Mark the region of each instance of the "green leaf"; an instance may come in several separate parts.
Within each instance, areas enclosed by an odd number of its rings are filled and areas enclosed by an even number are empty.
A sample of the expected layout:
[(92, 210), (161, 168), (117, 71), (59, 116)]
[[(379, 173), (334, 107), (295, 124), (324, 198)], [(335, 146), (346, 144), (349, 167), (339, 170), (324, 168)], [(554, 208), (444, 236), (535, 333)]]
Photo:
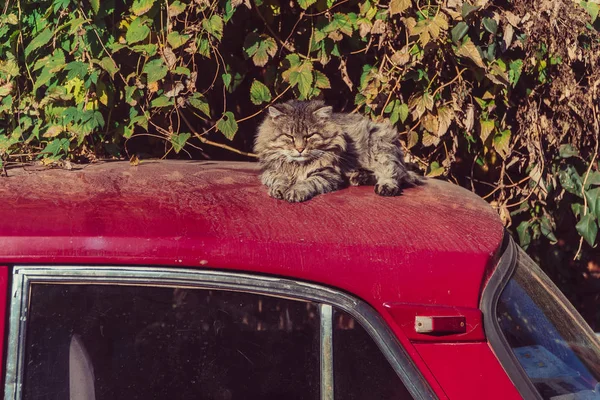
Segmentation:
[(589, 208), (591, 214), (593, 214), (600, 222), (600, 188), (594, 188), (596, 189), (589, 190), (585, 192), (585, 196), (587, 200), (587, 204)]
[(191, 73), (191, 72), (188, 67), (177, 66), (173, 71), (174, 74), (178, 74), (187, 76), (189, 77)]
[(562, 158), (569, 158), (574, 156), (578, 156), (579, 154), (578, 150), (573, 146), (570, 144), (564, 144), (559, 147), (559, 156)]
[(553, 232), (555, 230), (550, 222), (550, 221), (546, 216), (542, 216), (540, 219), (540, 225), (541, 233), (548, 239), (552, 242), (557, 242), (557, 239)]
[(584, 208), (583, 204), (577, 203), (572, 203), (571, 206), (572, 211), (575, 216), (575, 217), (579, 219), (579, 216), (584, 214), (583, 213)]
[(19, 66), (15, 60), (10, 59), (5, 61), (0, 61), (0, 72), (6, 74), (9, 78), (19, 76)]
[(151, 9), (155, 2), (155, 0), (134, 0), (131, 9), (133, 13), (137, 16), (140, 16), (146, 13)]
[(293, 67), (283, 73), (282, 75), (285, 79), (289, 80), (291, 87), (296, 87), (297, 86), (300, 93), (303, 98), (307, 98), (311, 90), (313, 81), (312, 66), (312, 62), (307, 61), (297, 67)]
[(493, 143), (494, 148), (502, 158), (506, 158), (509, 153), (509, 148), (511, 136), (511, 130), (504, 130), (494, 136)]
[(244, 44), (244, 49), (248, 57), (251, 57), (255, 65), (260, 67), (265, 66), (269, 59), (269, 56), (274, 57), (278, 48), (275, 41), (272, 37), (263, 34), (259, 36), (251, 32), (246, 38)]
[(259, 81), (254, 80), (251, 86), (250, 91), (250, 99), (253, 104), (258, 105), (270, 101), (272, 97), (269, 88)]
[(435, 161), (430, 164), (429, 169), (429, 170), (426, 174), (427, 177), (434, 177), (442, 175), (445, 171), (443, 167), (439, 165), (440, 164), (436, 161)]
[(221, 17), (217, 14), (213, 14), (210, 18), (203, 20), (202, 25), (205, 30), (213, 36), (219, 40), (221, 40), (223, 35), (223, 21)]
[(567, 190), (566, 191), (579, 197), (582, 197), (582, 180), (578, 173), (572, 165), (568, 165), (564, 170), (559, 171), (558, 175), (559, 181), (563, 189)]
[(175, 134), (171, 136), (170, 141), (173, 146), (175, 153), (178, 153), (183, 149), (191, 135), (190, 133), (183, 133), (179, 134)]
[(320, 89), (327, 89), (331, 88), (331, 85), (329, 80), (327, 76), (321, 72), (316, 70), (314, 72), (314, 78), (315, 86)]
[(585, 240), (589, 245), (593, 247), (595, 243), (598, 231), (598, 227), (596, 222), (593, 216), (589, 213), (584, 216), (581, 219), (577, 224), (576, 228), (578, 232)]
[(462, 6), (461, 13), (462, 17), (465, 18), (469, 16), (472, 13), (480, 9), (480, 7), (478, 6), (474, 6), (465, 1)]
[(66, 154), (69, 150), (70, 144), (69, 140), (65, 138), (55, 139), (48, 144), (42, 151), (38, 158), (41, 158), (46, 155), (50, 155), (56, 158), (59, 154), (64, 153)]
[(223, 82), (225, 87), (228, 88), (230, 87), (232, 77), (231, 74), (227, 73), (225, 73), (221, 75), (222, 79)]
[(485, 143), (490, 134), (494, 131), (495, 127), (495, 122), (496, 121), (492, 120), (481, 119), (480, 122), (480, 136), (483, 143)]
[(67, 76), (67, 80), (71, 80), (77, 77), (78, 78), (84, 79), (88, 73), (88, 69), (89, 65), (85, 63), (79, 61), (75, 61), (66, 65), (64, 69), (68, 72)]
[(152, 108), (166, 107), (170, 107), (174, 106), (174, 99), (168, 97), (164, 95), (158, 97), (151, 101), (151, 104), (150, 104)]
[(238, 127), (235, 117), (232, 112), (227, 111), (223, 115), (221, 119), (217, 123), (217, 130), (221, 132), (227, 139), (231, 140), (235, 137)]
[(136, 18), (130, 25), (126, 33), (126, 40), (129, 45), (142, 41), (150, 34), (150, 28), (146, 26), (146, 18)]
[(147, 79), (148, 83), (156, 82), (162, 79), (167, 75), (168, 69), (164, 63), (162, 59), (156, 59), (151, 61), (150, 61), (144, 65), (143, 72), (147, 74)]
[(483, 19), (482, 23), (484, 28), (489, 32), (494, 35), (496, 35), (498, 27), (497, 23), (494, 19), (488, 18), (487, 17)]
[(152, 44), (138, 45), (132, 46), (131, 48), (134, 52), (150, 57), (154, 56), (157, 53), (158, 47), (156, 44), (150, 43)]
[(451, 30), (451, 34), (453, 42), (458, 44), (468, 31), (469, 27), (465, 22), (461, 21)]
[(100, 7), (100, 0), (90, 0), (90, 2), (92, 9), (94, 13), (94, 14), (98, 14)]
[(407, 118), (409, 113), (409, 109), (407, 105), (403, 103), (399, 100), (394, 100), (388, 104), (388, 105), (384, 110), (384, 112), (389, 114), (390, 124), (396, 124), (400, 120), (403, 124)]
[(589, 173), (589, 174), (586, 181), (586, 189), (587, 189), (591, 186), (593, 186), (600, 185), (600, 171), (593, 171)]
[(591, 1), (581, 1), (580, 5), (586, 10), (591, 17), (591, 23), (593, 24), (597, 18), (599, 13), (599, 4)]
[(184, 4), (177, 0), (170, 4), (168, 9), (170, 17), (174, 17), (184, 12), (188, 4)]
[(299, 4), (301, 8), (305, 10), (313, 4), (316, 3), (316, 0), (298, 0), (298, 4)]
[(203, 113), (210, 118), (210, 108), (208, 103), (204, 96), (201, 94), (196, 92), (190, 97), (188, 99), (189, 104)]
[(27, 46), (24, 51), (26, 58), (32, 52), (41, 47), (45, 45), (52, 39), (54, 35), (53, 31), (49, 28), (46, 28), (36, 36)]
[(115, 77), (114, 76), (119, 70), (118, 66), (113, 61), (110, 57), (104, 57), (103, 59), (98, 62), (98, 63), (104, 70), (110, 74), (113, 79)]
[(509, 65), (509, 69), (508, 73), (509, 81), (513, 87), (515, 87), (521, 75), (523, 66), (523, 60), (517, 59), (519, 60), (511, 61)]
[(180, 47), (184, 44), (190, 39), (190, 35), (183, 35), (176, 31), (173, 31), (167, 35), (167, 40), (173, 49), (176, 49)]
[(531, 242), (530, 222), (528, 221), (522, 221), (516, 229), (518, 234), (520, 246), (525, 249), (526, 249)]

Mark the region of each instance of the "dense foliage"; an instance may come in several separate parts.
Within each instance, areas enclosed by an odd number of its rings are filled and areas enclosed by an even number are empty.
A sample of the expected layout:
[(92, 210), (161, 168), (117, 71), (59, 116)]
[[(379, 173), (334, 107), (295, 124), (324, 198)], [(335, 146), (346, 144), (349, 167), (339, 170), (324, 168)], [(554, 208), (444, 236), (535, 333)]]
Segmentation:
[(249, 157), (255, 128), (263, 110), (272, 102), (297, 97), (302, 99), (323, 97), (340, 110), (359, 112), (378, 118), (389, 118), (400, 129), (410, 160), (431, 177), (442, 176), (478, 192), (492, 203), (507, 225), (515, 227), (521, 244), (538, 254), (555, 279), (578, 287), (585, 278), (600, 277), (596, 246), (600, 209), (600, 173), (598, 163), (598, 95), (600, 57), (597, 26), (598, 6), (596, 0), (573, 2), (569, 0), (320, 0), (132, 0), (7, 0), (0, 16), (0, 153), (2, 168), (30, 162), (68, 166), (70, 161), (92, 161), (99, 158), (130, 158), (137, 161), (137, 156), (225, 156), (210, 149), (227, 150)]

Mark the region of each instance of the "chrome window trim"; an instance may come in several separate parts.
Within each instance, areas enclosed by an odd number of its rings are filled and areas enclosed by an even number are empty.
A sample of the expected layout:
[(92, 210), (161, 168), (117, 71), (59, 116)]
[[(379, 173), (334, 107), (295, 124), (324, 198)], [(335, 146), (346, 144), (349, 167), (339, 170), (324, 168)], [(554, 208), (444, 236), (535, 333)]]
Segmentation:
[(321, 391), (320, 396), (321, 400), (334, 400), (334, 380), (333, 357), (333, 307), (328, 304), (320, 304), (320, 367), (321, 371), (320, 376), (320, 383)]
[(99, 284), (140, 285), (158, 287), (183, 287), (187, 288), (231, 290), (323, 303), (336, 307), (351, 315), (368, 332), (414, 399), (421, 400), (438, 398), (384, 320), (369, 304), (342, 291), (319, 285), (285, 278), (201, 269), (186, 269), (165, 267), (91, 266), (14, 266), (12, 280), (6, 369), (5, 400), (20, 400), (22, 396), (24, 349), (26, 333), (26, 326), (31, 284), (40, 283), (71, 284)]

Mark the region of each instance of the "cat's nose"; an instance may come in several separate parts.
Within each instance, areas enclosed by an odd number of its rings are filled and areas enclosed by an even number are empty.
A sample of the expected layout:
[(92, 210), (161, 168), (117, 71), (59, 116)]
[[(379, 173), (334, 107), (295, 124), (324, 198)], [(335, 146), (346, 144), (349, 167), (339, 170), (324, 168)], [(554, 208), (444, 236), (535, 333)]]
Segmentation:
[(296, 150), (300, 153), (302, 153), (305, 149), (305, 147), (296, 147)]

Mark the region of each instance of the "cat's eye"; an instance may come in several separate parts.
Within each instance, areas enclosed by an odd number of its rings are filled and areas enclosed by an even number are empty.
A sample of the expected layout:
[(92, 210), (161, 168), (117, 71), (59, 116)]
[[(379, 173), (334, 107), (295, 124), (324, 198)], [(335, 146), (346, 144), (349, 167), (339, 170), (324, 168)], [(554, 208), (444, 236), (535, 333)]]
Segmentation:
[(313, 132), (309, 134), (305, 137), (308, 139), (312, 138), (316, 136), (321, 136), (319, 132)]

